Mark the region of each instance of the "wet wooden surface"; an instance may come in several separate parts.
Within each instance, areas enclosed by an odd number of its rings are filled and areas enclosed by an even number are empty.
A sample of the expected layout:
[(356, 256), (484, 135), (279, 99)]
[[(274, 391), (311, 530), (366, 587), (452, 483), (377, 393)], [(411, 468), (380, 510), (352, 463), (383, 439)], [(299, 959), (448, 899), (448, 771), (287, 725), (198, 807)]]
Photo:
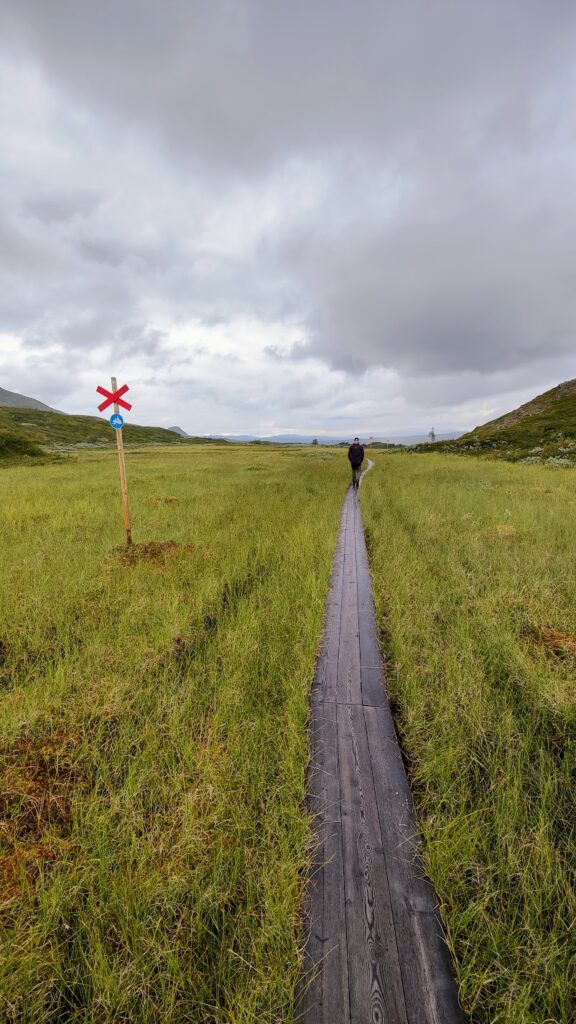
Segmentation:
[(299, 1000), (299, 1019), (305, 1024), (456, 1024), (462, 1021), (452, 969), (432, 886), (424, 879), (418, 857), (418, 840), (412, 802), (386, 693), (384, 673), (375, 624), (372, 591), (357, 492), (350, 488), (345, 499), (327, 603), (324, 635), (313, 686), (310, 731), (309, 799), (315, 818), (317, 846), (310, 883), (305, 948), (305, 969)]

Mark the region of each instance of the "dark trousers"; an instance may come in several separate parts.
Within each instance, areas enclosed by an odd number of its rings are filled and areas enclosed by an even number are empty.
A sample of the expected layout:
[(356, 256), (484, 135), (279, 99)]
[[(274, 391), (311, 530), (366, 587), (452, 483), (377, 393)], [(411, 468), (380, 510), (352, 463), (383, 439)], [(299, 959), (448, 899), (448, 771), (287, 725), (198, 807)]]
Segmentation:
[(358, 487), (359, 482), (361, 474), (361, 466), (352, 466), (352, 482), (353, 486)]

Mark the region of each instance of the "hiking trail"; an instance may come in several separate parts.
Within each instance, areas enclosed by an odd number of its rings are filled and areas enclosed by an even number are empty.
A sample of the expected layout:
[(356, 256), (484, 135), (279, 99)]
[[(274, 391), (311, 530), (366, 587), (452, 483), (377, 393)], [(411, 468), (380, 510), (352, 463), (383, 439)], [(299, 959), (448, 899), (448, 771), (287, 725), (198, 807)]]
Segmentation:
[(386, 692), (383, 664), (376, 630), (371, 582), (357, 493), (350, 487), (345, 498), (327, 602), (323, 637), (311, 698), (309, 796), (318, 846), (310, 880), (303, 977), (298, 1019), (304, 1024), (460, 1024), (463, 1020), (450, 958), (432, 886), (424, 877), (418, 854), (418, 833), (410, 792)]

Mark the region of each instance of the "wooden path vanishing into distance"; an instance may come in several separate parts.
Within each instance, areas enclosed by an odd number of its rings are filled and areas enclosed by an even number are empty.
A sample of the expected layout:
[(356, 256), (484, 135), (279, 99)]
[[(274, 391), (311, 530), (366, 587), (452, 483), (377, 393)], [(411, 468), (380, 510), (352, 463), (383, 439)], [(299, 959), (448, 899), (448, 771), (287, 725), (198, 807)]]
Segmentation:
[(298, 1018), (304, 1024), (459, 1024), (463, 1019), (433, 887), (423, 878), (417, 850), (418, 840), (412, 801), (386, 693), (382, 660), (376, 631), (370, 573), (357, 493), (351, 487), (346, 494), (327, 603), (323, 640), (313, 685), (310, 736), (311, 755), (309, 793), (318, 844), (311, 877), (305, 941), (305, 962)]

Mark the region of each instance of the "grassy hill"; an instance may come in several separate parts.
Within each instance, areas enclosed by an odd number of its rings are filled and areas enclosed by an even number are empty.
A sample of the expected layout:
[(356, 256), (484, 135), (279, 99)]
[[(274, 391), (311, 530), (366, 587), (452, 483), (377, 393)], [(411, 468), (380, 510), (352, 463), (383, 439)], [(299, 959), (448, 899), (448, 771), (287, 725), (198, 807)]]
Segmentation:
[(456, 440), (417, 447), (421, 451), (448, 451), (456, 453), (488, 454), (514, 461), (541, 462), (553, 460), (556, 464), (576, 465), (576, 380), (566, 381), (507, 414), (480, 426)]
[[(68, 415), (31, 408), (0, 407), (0, 458), (18, 458), (22, 454), (32, 455), (48, 451), (56, 451), (98, 447), (112, 447), (115, 443), (115, 432), (106, 419), (90, 416)], [(122, 429), (125, 445), (213, 443), (208, 438), (184, 437), (167, 429), (128, 424)], [(27, 451), (22, 450), (26, 445), (30, 446)]]

